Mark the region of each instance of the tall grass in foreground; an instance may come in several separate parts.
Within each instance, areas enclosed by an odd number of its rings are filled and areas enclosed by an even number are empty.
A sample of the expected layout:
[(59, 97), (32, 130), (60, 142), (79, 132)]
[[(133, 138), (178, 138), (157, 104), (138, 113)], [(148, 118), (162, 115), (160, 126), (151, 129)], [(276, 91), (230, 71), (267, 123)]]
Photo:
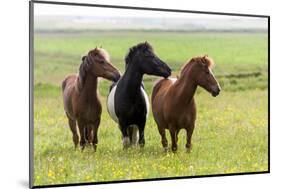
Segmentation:
[[(264, 171), (268, 170), (268, 138), (267, 47), (266, 35), (262, 33), (253, 34), (249, 33), (230, 33), (226, 34), (218, 33), (177, 33), (135, 32), (105, 33), (95, 32), (81, 35), (75, 34), (36, 34), (35, 41), (35, 53), (34, 110), (34, 149), (35, 159), (34, 168), (35, 172), (34, 185), (121, 180), (198, 175)], [(108, 93), (109, 81), (100, 80), (99, 89), (103, 105), (103, 110), (101, 124), (99, 130), (99, 142), (96, 154), (90, 146), (83, 151), (74, 149), (71, 134), (63, 108), (60, 83), (65, 76), (70, 73), (76, 73), (81, 62), (81, 56), (98, 44), (102, 44), (111, 54), (113, 63), (122, 71), (124, 70), (124, 63), (123, 59), (130, 46), (145, 40), (152, 42), (157, 54), (173, 68), (174, 76), (179, 73), (180, 69), (187, 60), (196, 55), (207, 54), (214, 58), (215, 62), (214, 72), (222, 86), (222, 92), (218, 97), (214, 98), (200, 87), (195, 96), (197, 104), (197, 120), (192, 142), (193, 146), (191, 153), (185, 153), (185, 132), (181, 132), (179, 136), (179, 148), (177, 153), (164, 153), (162, 147), (159, 133), (151, 113), (148, 118), (145, 132), (146, 144), (143, 149), (135, 148), (124, 151), (121, 142), (121, 133), (106, 111), (105, 99)], [(146, 76), (144, 82), (147, 92), (150, 96), (153, 84), (157, 78)], [(251, 73), (260, 73), (252, 77)], [(170, 145), (170, 138), (167, 131), (168, 140)]]

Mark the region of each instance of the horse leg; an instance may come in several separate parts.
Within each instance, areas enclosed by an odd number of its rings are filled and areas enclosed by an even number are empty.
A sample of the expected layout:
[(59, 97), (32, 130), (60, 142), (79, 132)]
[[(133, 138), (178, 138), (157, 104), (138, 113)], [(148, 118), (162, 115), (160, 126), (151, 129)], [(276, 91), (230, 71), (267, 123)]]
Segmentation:
[(72, 139), (75, 147), (76, 149), (79, 141), (79, 137), (77, 133), (76, 122), (77, 121), (73, 120), (68, 117), (68, 120), (69, 126), (71, 130), (73, 137), (72, 135)]
[(88, 126), (86, 129), (86, 134), (85, 135), (88, 143), (89, 143), (90, 145), (93, 140), (93, 130), (91, 126)]
[(172, 150), (173, 152), (177, 151), (177, 135), (176, 137), (177, 133), (176, 129), (175, 129), (172, 127), (171, 126), (169, 130), (170, 132), (172, 144)]
[(138, 125), (139, 133), (139, 143), (140, 147), (144, 147), (145, 143), (144, 133), (145, 125), (145, 120), (144, 122)]
[(85, 129), (85, 124), (82, 122), (78, 120), (78, 124), (80, 135), (80, 145), (82, 150), (84, 150), (86, 144), (85, 135), (85, 131), (86, 127)]
[(94, 123), (93, 128), (93, 145), (94, 151), (96, 151), (98, 142), (98, 130), (100, 123), (100, 118), (98, 118), (98, 120)]
[(176, 132), (176, 144), (178, 141), (178, 135), (180, 131), (179, 128)]
[(134, 144), (133, 143), (133, 127), (131, 127), (133, 126), (129, 127), (127, 132), (128, 132), (129, 137), (130, 141), (130, 145)]
[(186, 141), (187, 139), (186, 148), (187, 152), (190, 152), (191, 148), (191, 141), (194, 128), (194, 124), (192, 124), (190, 128), (189, 126), (189, 129), (186, 129), (187, 136)]
[(121, 119), (119, 119), (120, 129), (121, 129), (123, 140), (122, 138), (123, 142), (122, 140), (123, 144), (123, 148), (126, 149), (130, 146), (130, 141), (129, 136), (127, 130), (127, 129), (129, 126), (126, 122)]
[(136, 147), (138, 140), (138, 130), (136, 125), (132, 125), (132, 126), (128, 128), (128, 132), (130, 140), (130, 145), (135, 145)]
[(158, 126), (158, 130), (161, 136), (161, 139), (162, 145), (164, 149), (164, 151), (167, 151), (168, 149), (168, 142), (166, 136), (165, 128), (158, 125), (156, 126)]

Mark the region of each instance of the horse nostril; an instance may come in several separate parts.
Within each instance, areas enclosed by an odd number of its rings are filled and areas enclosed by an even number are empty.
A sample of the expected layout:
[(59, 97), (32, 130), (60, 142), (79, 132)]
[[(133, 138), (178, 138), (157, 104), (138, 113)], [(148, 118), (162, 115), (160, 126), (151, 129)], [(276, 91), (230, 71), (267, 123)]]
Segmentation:
[(216, 93), (218, 96), (221, 90), (220, 88), (217, 88), (217, 91)]
[(119, 75), (121, 74), (117, 74), (114, 76), (114, 80), (115, 82), (119, 80), (121, 76)]

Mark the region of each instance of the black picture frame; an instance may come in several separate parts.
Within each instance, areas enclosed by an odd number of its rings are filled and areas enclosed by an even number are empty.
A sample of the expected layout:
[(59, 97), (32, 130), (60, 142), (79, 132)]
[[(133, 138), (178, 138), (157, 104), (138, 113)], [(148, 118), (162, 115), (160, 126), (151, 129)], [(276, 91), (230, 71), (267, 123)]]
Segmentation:
[[(29, 188), (41, 188), (73, 186), (93, 185), (100, 184), (124, 183), (131, 182), (156, 181), (178, 179), (203, 178), (206, 177), (236, 176), (240, 175), (261, 174), (270, 173), (270, 16), (266, 15), (233, 13), (221, 12), (196, 11), (192, 10), (168, 9), (159, 8), (139, 7), (128, 6), (110, 5), (94, 4), (84, 3), (62, 2), (48, 1), (31, 0), (29, 3)], [(34, 4), (49, 4), (56, 5), (79, 6), (94, 7), (109, 8), (137, 10), (156, 11), (166, 12), (185, 13), (207, 14), (212, 15), (216, 15), (233, 16), (265, 18), (267, 19), (268, 27), (268, 84), (268, 148), (268, 170), (264, 171), (256, 172), (247, 172), (239, 173), (221, 174), (203, 175), (189, 176), (171, 177), (161, 178), (146, 179), (126, 180), (111, 181), (99, 182), (75, 183), (60, 184), (48, 185), (33, 185), (33, 181), (34, 173), (33, 169), (34, 163), (34, 155), (33, 151), (34, 143), (33, 137), (34, 131), (34, 123), (33, 119), (34, 109), (33, 107), (34, 103), (33, 89), (34, 75), (34, 43)]]

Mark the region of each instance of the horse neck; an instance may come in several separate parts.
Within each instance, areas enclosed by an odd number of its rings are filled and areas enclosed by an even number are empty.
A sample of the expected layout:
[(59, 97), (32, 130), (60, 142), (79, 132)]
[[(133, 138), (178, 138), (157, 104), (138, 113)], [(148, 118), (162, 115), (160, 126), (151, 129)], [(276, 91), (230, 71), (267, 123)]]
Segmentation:
[(128, 65), (123, 77), (124, 85), (126, 89), (129, 92), (126, 94), (131, 95), (133, 96), (131, 97), (135, 97), (138, 91), (140, 91), (140, 89), (143, 77), (143, 73), (142, 73), (133, 65)]
[(88, 96), (90, 98), (95, 99), (93, 98), (97, 97), (97, 90), (98, 78), (95, 76), (88, 74), (85, 79), (85, 81), (82, 91), (84, 94), (88, 94), (85, 96)]
[(193, 102), (195, 92), (197, 88), (197, 86), (196, 82), (192, 79), (191, 74), (191, 69), (189, 68), (187, 68), (181, 75), (178, 80), (177, 85), (178, 85), (176, 91), (177, 95), (176, 95), (178, 100), (182, 103), (189, 104), (192, 100)]

